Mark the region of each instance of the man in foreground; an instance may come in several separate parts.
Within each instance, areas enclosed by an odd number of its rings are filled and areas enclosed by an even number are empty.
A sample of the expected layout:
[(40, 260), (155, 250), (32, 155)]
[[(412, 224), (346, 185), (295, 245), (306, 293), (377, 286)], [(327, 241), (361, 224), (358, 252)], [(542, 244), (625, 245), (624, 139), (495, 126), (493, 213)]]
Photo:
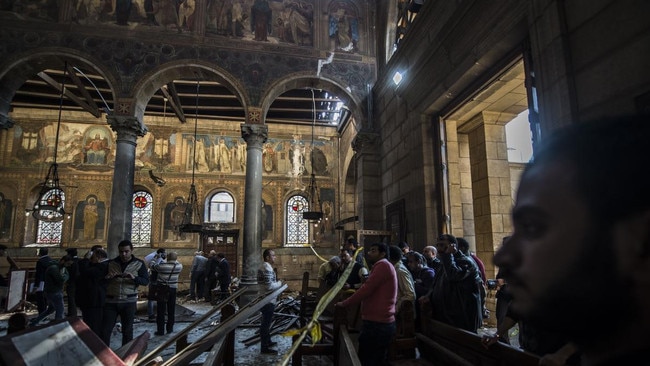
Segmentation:
[(395, 268), (388, 260), (388, 246), (383, 243), (373, 243), (366, 255), (367, 261), (372, 267), (368, 278), (356, 292), (342, 302), (338, 302), (334, 306), (345, 307), (355, 304), (361, 303), (361, 316), (363, 321), (361, 331), (358, 339), (359, 347), (358, 354), (362, 365), (366, 366), (387, 364), (387, 352), (391, 341), (396, 332), (395, 313), (395, 308), (398, 286)]
[(148, 271), (146, 266), (143, 261), (133, 256), (133, 246), (130, 240), (123, 240), (118, 245), (118, 256), (108, 262), (106, 279), (107, 283), (106, 302), (104, 306), (102, 325), (102, 339), (106, 345), (110, 347), (110, 341), (112, 330), (119, 315), (122, 327), (122, 345), (124, 345), (133, 339), (133, 325), (137, 306), (138, 294), (138, 287), (148, 285), (149, 281)]
[(645, 363), (650, 352), (650, 339), (646, 336), (650, 324), (650, 172), (650, 117), (622, 117), (608, 120), (581, 123), (569, 127), (545, 141), (523, 173), (513, 213), (514, 233), (495, 255), (494, 264), (500, 268), (512, 294), (511, 310), (535, 326), (559, 333), (578, 346), (583, 355), (582, 365), (627, 365)]

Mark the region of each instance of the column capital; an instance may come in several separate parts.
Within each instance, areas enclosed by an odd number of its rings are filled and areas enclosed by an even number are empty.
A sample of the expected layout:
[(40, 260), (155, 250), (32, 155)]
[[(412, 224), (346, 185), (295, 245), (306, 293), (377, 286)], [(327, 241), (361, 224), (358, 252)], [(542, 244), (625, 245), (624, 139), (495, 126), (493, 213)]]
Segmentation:
[(145, 135), (148, 132), (146, 127), (135, 117), (131, 116), (121, 116), (109, 115), (107, 117), (107, 121), (113, 131), (117, 132), (119, 137), (120, 135), (124, 136), (133, 135), (134, 140)]
[(378, 133), (369, 131), (360, 131), (355, 137), (350, 145), (355, 153), (360, 154), (365, 152), (376, 151), (377, 143), (379, 139)]
[(264, 125), (256, 124), (242, 124), (241, 129), (242, 137), (250, 147), (255, 146), (262, 148), (263, 143), (267, 142), (268, 134), (268, 126)]

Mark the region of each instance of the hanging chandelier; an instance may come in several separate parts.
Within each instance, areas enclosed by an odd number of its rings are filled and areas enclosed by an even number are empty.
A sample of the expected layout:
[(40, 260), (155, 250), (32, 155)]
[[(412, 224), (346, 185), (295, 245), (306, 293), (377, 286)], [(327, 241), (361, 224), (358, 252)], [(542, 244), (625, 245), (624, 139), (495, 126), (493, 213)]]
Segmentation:
[(322, 205), (314, 171), (314, 134), (316, 118), (316, 111), (314, 91), (315, 90), (311, 89), (312, 96), (313, 112), (310, 159), (311, 163), (311, 176), (307, 191), (309, 195), (309, 211), (303, 211), (303, 219), (313, 222), (317, 222), (322, 219), (323, 215)]
[[(198, 114), (199, 92), (200, 80), (197, 80), (196, 99), (195, 119), (194, 130), (194, 144), (192, 162), (192, 180), (183, 219), (183, 223), (179, 226), (179, 232), (187, 232), (191, 233), (203, 231), (202, 218), (199, 209), (197, 193), (195, 183), (196, 154), (197, 146), (197, 136)], [(197, 219), (198, 223), (194, 223), (195, 218)]]
[(63, 75), (63, 80), (61, 86), (58, 116), (54, 149), (53, 163), (50, 166), (40, 190), (38, 197), (31, 211), (34, 218), (41, 221), (54, 222), (62, 221), (65, 217), (66, 213), (64, 208), (65, 192), (61, 187), (58, 172), (57, 156), (63, 100), (65, 89), (65, 79), (67, 75), (67, 61), (64, 66)]

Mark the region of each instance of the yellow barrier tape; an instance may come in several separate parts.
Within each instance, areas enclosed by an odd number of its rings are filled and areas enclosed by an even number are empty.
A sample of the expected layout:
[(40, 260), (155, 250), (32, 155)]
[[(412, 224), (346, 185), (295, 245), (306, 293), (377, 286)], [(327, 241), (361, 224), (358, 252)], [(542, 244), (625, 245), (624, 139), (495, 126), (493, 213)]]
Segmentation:
[(311, 244), (309, 246), (310, 248), (313, 252), (320, 260), (324, 262), (328, 262), (328, 259), (324, 258), (317, 253)]
[[(318, 303), (315, 309), (312, 317), (306, 326), (300, 329), (287, 331), (283, 335), (291, 333), (291, 336), (296, 335), (299, 331), (300, 335), (295, 341), (289, 350), (278, 363), (277, 365), (282, 366), (288, 365), (292, 356), (301, 344), (309, 331), (312, 339), (312, 345), (318, 342), (314, 339), (318, 338), (319, 341), (322, 338), (322, 333), (320, 325), (317, 320), (325, 309), (338, 294), (343, 287), (354, 266), (352, 265), (348, 265), (336, 284), (325, 293)], [(359, 247), (354, 254), (355, 258), (360, 251), (363, 251), (363, 247)]]

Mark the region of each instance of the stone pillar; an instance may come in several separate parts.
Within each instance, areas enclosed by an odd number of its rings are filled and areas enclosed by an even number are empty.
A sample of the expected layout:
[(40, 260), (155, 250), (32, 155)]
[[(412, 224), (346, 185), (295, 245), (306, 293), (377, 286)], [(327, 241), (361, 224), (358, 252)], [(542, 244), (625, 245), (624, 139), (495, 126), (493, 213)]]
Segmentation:
[(476, 248), (476, 253), (486, 265), (486, 273), (489, 278), (494, 278), (494, 267), (491, 260), (495, 251), (500, 245), (503, 237), (511, 234), (512, 226), (510, 215), (513, 203), (511, 194), (510, 169), (508, 160), (505, 130), (505, 125), (517, 116), (513, 114), (484, 111), (459, 128), (459, 133), (467, 133), (469, 143), (469, 157), (471, 169), (471, 180)]
[(354, 161), (356, 165), (357, 175), (356, 189), (357, 203), (356, 211), (359, 217), (359, 228), (366, 230), (383, 230), (385, 227), (383, 219), (382, 194), (381, 183), (378, 139), (379, 137), (377, 133), (369, 131), (360, 131), (352, 142), (352, 148), (355, 153)]
[(115, 164), (113, 178), (108, 234), (107, 251), (110, 259), (116, 257), (118, 253), (117, 245), (122, 240), (131, 238), (132, 228), (132, 202), (135, 168), (135, 154), (137, 138), (145, 135), (147, 131), (145, 126), (140, 123), (134, 116), (107, 116), (108, 123), (117, 134)]
[(262, 196), (262, 174), (263, 170), (262, 159), (262, 148), (268, 137), (268, 127), (262, 124), (241, 124), (241, 134), (247, 145), (246, 177), (245, 188), (244, 216), (243, 235), (243, 250), (242, 257), (243, 261), (241, 283), (250, 288), (247, 298), (242, 300), (244, 304), (253, 297), (253, 291), (257, 291), (257, 271), (262, 261), (261, 254), (261, 243), (262, 239), (261, 226), (262, 214), (261, 210)]

